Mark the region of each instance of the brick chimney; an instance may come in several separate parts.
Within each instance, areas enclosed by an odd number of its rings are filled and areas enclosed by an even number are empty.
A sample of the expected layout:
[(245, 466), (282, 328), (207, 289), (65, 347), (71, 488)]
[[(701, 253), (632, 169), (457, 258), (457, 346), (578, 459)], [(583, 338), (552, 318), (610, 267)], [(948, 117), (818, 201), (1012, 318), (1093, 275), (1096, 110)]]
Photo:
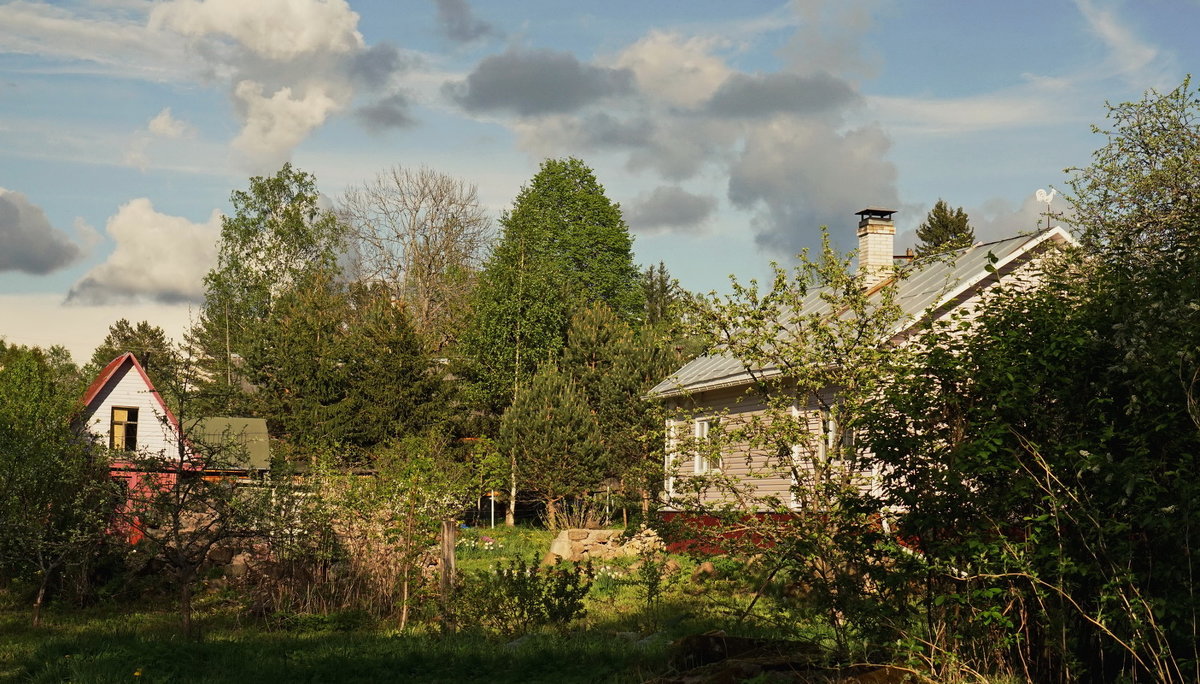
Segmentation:
[(855, 212), (860, 218), (857, 234), (859, 242), (858, 251), (858, 272), (864, 276), (864, 285), (869, 288), (881, 282), (890, 275), (893, 265), (893, 245), (895, 233), (895, 225), (892, 219), (895, 210), (871, 207)]

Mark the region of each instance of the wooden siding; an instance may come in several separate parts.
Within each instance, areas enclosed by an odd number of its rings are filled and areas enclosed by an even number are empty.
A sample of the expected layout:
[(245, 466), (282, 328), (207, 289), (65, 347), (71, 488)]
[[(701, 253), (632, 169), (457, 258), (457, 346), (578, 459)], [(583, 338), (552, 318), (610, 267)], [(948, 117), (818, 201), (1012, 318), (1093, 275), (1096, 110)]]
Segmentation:
[[(666, 420), (667, 458), (667, 478), (664, 485), (668, 498), (673, 497), (679, 479), (689, 477), (694, 471), (695, 453), (685, 450), (695, 420), (718, 416), (726, 427), (742, 424), (767, 411), (762, 399), (748, 392), (749, 385), (739, 385), (668, 398), (666, 407), (673, 410), (677, 417)], [(732, 443), (723, 449), (721, 456), (721, 472), (742, 482), (758, 498), (773, 497), (794, 508), (801, 507), (804, 493), (789, 468), (774, 451), (745, 444)], [(1036, 287), (1042, 282), (1037, 252), (1006, 264), (999, 272), (983, 279), (932, 313), (938, 319), (957, 314), (969, 321), (977, 317), (998, 282), (1024, 290)], [(832, 404), (834, 389), (829, 387), (821, 392), (820, 400), (812, 398), (793, 407), (790, 415), (796, 420), (805, 420), (814, 436), (823, 434), (821, 406)], [(814, 477), (813, 463), (824, 461), (827, 446), (815, 438), (811, 443), (792, 445), (790, 457), (802, 480)], [(876, 464), (848, 475), (855, 486), (865, 493), (879, 487), (880, 473)], [(910, 330), (898, 334), (892, 341), (899, 345), (911, 344)], [(723, 501), (718, 493), (705, 494), (704, 503), (713, 504)], [(870, 463), (870, 453), (859, 456)]]
[(142, 454), (172, 456), (178, 448), (175, 429), (163, 410), (160, 401), (131, 364), (126, 364), (114, 377), (109, 380), (92, 401), (84, 416), (87, 429), (99, 439), (106, 447), (109, 443), (112, 411), (114, 407), (138, 408), (137, 448)]

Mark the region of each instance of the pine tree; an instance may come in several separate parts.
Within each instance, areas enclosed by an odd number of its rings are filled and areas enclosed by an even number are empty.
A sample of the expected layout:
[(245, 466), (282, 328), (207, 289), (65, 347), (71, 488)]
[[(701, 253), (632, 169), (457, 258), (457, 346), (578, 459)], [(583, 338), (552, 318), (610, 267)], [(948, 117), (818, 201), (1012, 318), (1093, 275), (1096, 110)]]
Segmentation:
[(603, 451), (596, 419), (588, 407), (586, 398), (572, 380), (552, 363), (547, 363), (516, 395), (513, 403), (503, 415), (500, 431), (500, 446), (513, 458), (514, 474), (524, 488), (537, 493), (546, 505), (548, 522), (553, 528), (559, 522), (561, 502), (568, 497), (577, 496), (596, 486), (604, 476)]
[(122, 318), (111, 325), (105, 339), (94, 351), (90, 360), (84, 371), (85, 376), (93, 377), (110, 362), (123, 353), (130, 352), (134, 354), (156, 388), (162, 390), (167, 385), (162, 381), (173, 376), (178, 370), (178, 357), (174, 346), (160, 326), (153, 326), (147, 321), (141, 321), (135, 326), (127, 319)]
[(926, 220), (917, 228), (916, 234), (920, 242), (916, 250), (918, 255), (928, 255), (941, 253), (970, 246), (974, 243), (975, 238), (973, 229), (969, 224), (968, 216), (961, 207), (952, 211), (944, 200), (939, 199), (927, 216)]

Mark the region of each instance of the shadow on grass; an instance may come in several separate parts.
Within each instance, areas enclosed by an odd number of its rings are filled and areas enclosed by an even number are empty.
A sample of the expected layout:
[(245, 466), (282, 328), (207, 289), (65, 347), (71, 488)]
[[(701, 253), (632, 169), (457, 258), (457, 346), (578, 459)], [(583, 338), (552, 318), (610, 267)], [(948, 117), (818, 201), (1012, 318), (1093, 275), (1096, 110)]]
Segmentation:
[(638, 645), (619, 635), (597, 631), (534, 635), (508, 643), (473, 634), (390, 635), (372, 631), (308, 633), (267, 632), (252, 628), (209, 631), (204, 642), (188, 642), (175, 635), (172, 614), (138, 615), (131, 619), (70, 616), (39, 630), (19, 627), (11, 614), (4, 616), (4, 631), (16, 636), (3, 670), (12, 682), (239, 682), (245, 684), (276, 682), (367, 682), (390, 681), (446, 682), (639, 682), (652, 677), (665, 666), (665, 645), (657, 642)]

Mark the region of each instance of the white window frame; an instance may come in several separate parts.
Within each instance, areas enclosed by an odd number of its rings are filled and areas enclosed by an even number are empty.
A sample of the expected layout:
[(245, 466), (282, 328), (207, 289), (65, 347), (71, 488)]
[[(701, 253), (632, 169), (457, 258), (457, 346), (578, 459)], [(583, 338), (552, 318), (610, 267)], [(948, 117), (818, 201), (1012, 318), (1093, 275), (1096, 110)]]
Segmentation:
[(694, 418), (693, 425), (693, 436), (696, 449), (693, 455), (693, 475), (703, 475), (713, 472), (720, 472), (723, 465), (719, 456), (715, 459), (707, 457), (701, 444), (707, 441), (709, 433), (716, 419), (712, 417)]

